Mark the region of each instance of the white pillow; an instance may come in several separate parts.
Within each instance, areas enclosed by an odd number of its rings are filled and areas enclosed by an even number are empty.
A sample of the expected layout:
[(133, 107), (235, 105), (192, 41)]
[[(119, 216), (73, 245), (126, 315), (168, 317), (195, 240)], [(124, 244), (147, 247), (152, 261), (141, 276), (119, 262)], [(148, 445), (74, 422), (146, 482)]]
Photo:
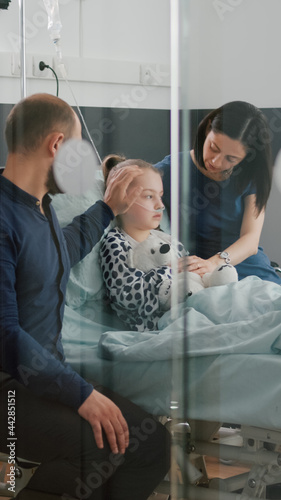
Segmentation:
[[(72, 268), (66, 292), (66, 303), (72, 308), (77, 308), (89, 300), (95, 299), (100, 299), (106, 295), (106, 292), (103, 281), (99, 259), (99, 252), (103, 236), (90, 253), (80, 262)], [(58, 194), (52, 197), (52, 205), (56, 212), (61, 228), (70, 223), (74, 217), (84, 212), (97, 201), (103, 198), (104, 188), (103, 176), (101, 170), (96, 171), (96, 181), (94, 189), (88, 191), (80, 196), (65, 194)], [(170, 234), (170, 226), (168, 217), (166, 211), (164, 211), (161, 223), (161, 229)], [(116, 224), (114, 219), (103, 234), (105, 234)]]
[[(105, 293), (99, 260), (99, 251), (102, 238), (95, 246), (91, 252), (83, 260), (73, 267), (71, 271), (66, 293), (66, 302), (70, 307), (75, 308), (79, 307), (88, 300), (95, 298), (101, 298)], [(99, 173), (97, 173), (97, 178), (95, 188), (80, 196), (76, 196), (67, 194), (58, 194), (53, 197), (52, 205), (55, 210), (61, 227), (64, 227), (72, 221), (74, 217), (84, 212), (97, 201), (103, 198), (104, 184)], [(113, 226), (111, 224), (106, 232)]]

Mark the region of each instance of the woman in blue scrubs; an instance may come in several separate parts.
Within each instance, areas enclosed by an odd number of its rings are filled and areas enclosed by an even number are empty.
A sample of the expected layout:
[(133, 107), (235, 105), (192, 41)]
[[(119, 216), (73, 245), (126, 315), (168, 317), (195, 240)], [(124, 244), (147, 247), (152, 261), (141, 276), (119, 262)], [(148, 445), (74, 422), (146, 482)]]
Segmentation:
[[(183, 163), (184, 155), (188, 154), (190, 184), (188, 196), (180, 200), (180, 208), (182, 216), (186, 214), (189, 227), (189, 245), (188, 270), (202, 275), (213, 270), (220, 264), (229, 262), (236, 267), (240, 279), (252, 275), (281, 284), (281, 279), (270, 263), (259, 243), (264, 220), (264, 212), (270, 192), (272, 179), (272, 164), (269, 127), (264, 114), (256, 107), (246, 102), (236, 101), (226, 104), (208, 114), (199, 125), (193, 149), (189, 152), (180, 154), (180, 164)], [(170, 179), (171, 157), (167, 156), (156, 165), (163, 173), (164, 195), (164, 204), (170, 213)]]

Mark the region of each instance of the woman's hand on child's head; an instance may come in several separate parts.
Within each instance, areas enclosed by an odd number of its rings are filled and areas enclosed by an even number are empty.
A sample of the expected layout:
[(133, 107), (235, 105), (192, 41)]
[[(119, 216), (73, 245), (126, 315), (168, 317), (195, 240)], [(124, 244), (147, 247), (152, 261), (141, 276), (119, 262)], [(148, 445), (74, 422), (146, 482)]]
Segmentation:
[(129, 166), (118, 169), (112, 169), (108, 177), (107, 183), (107, 187), (105, 192), (103, 201), (109, 206), (115, 215), (124, 214), (136, 200), (141, 193), (143, 188), (140, 186), (133, 187), (132, 184), (138, 176), (143, 174), (143, 171), (137, 166)]

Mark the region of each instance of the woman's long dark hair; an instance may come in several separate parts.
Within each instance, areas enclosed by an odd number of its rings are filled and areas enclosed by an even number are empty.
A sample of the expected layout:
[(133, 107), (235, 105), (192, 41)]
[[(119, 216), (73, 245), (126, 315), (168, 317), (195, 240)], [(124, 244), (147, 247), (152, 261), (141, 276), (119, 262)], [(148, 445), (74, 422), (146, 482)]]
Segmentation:
[(194, 150), (196, 160), (201, 167), (205, 168), (203, 157), (203, 147), (206, 137), (210, 131), (227, 135), (231, 139), (240, 141), (247, 151), (246, 157), (235, 167), (238, 191), (242, 192), (251, 181), (256, 190), (256, 205), (258, 213), (265, 207), (270, 193), (272, 181), (272, 172), (273, 166), (272, 161), (270, 129), (266, 118), (262, 111), (251, 104), (241, 101), (235, 101), (226, 104), (211, 112), (203, 119), (199, 125), (195, 139)]

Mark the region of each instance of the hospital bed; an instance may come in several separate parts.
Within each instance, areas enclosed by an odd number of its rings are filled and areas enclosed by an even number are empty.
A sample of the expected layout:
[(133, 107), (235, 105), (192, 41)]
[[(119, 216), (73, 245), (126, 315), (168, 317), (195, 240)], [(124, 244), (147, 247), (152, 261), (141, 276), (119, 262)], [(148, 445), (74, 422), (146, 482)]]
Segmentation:
[[(276, 353), (266, 354), (222, 354), (207, 356), (192, 356), (186, 361), (188, 370), (185, 391), (181, 391), (182, 379), (174, 373), (173, 360), (138, 361), (132, 360), (104, 359), (100, 357), (100, 340), (90, 340), (85, 329), (79, 340), (79, 350), (76, 342), (65, 335), (64, 346), (68, 361), (87, 378), (100, 381), (138, 404), (157, 417), (164, 416), (171, 417), (171, 429), (178, 444), (176, 454), (182, 469), (188, 467), (188, 462), (195, 466), (195, 470), (188, 468), (187, 473), (189, 486), (188, 497), (184, 491), (183, 498), (194, 499), (228, 499), (267, 498), (265, 494), (270, 485), (281, 483), (281, 408), (281, 385), (280, 381), (281, 365), (280, 355)], [(243, 463), (249, 467), (249, 472), (234, 478), (223, 481), (209, 481), (204, 460), (205, 455)], [(71, 322), (78, 311), (71, 310), (66, 313)], [(169, 485), (165, 482), (158, 491), (169, 492)], [(225, 435), (221, 438), (221, 432), (225, 434), (230, 433), (230, 443), (225, 445)], [(234, 430), (224, 426), (233, 422), (237, 425)], [(186, 411), (182, 398), (188, 397), (188, 406)], [(176, 409), (171, 409), (171, 401), (177, 402)], [(243, 495), (233, 492), (243, 490)], [(179, 384), (179, 391), (172, 385)], [(235, 444), (231, 445), (234, 437)]]
[[(159, 325), (159, 331), (140, 333), (125, 331), (124, 327), (112, 313), (105, 297), (98, 260), (99, 244), (90, 254), (72, 270), (67, 292), (67, 300), (63, 330), (63, 342), (67, 361), (88, 380), (96, 380), (135, 402), (157, 418), (167, 417), (173, 436), (174, 452), (185, 484), (176, 485), (177, 497), (192, 500), (203, 499), (244, 500), (252, 498), (265, 498), (271, 484), (281, 484), (281, 356), (281, 287), (251, 276), (238, 283), (201, 291), (173, 310), (164, 314)], [(61, 224), (65, 225), (78, 213), (82, 212), (100, 196), (100, 191), (87, 193), (82, 199), (58, 194), (53, 202)], [(238, 461), (247, 465), (250, 472), (224, 481), (208, 479), (204, 456), (215, 456), (223, 460)], [(239, 445), (225, 444), (225, 433), (234, 433)], [(170, 484), (165, 481), (156, 491), (170, 493)]]
[[(182, 498), (195, 499), (230, 499), (265, 498), (270, 485), (281, 483), (281, 399), (281, 356), (281, 290), (279, 286), (250, 276), (241, 282), (205, 290), (191, 297), (175, 310), (165, 313), (159, 324), (159, 331), (141, 334), (126, 331), (111, 312), (104, 295), (98, 259), (99, 244), (91, 254), (73, 269), (68, 288), (63, 335), (64, 348), (68, 362), (87, 379), (96, 380), (135, 402), (156, 417), (168, 417), (176, 445), (175, 454), (188, 484), (188, 492), (183, 487)], [(247, 465), (249, 472), (239, 477), (221, 482), (208, 479), (204, 459), (205, 455), (215, 456), (225, 460), (238, 461)], [(100, 196), (100, 191), (85, 197), (82, 202), (69, 197), (56, 197), (54, 205), (62, 225), (70, 221), (73, 216), (85, 209)], [(226, 443), (220, 434), (235, 433), (235, 446)], [(168, 493), (170, 486), (165, 483), (158, 488)], [(229, 423), (235, 424), (235, 430), (229, 428)], [(176, 497), (181, 498), (179, 490)]]
[[(281, 359), (276, 346), (271, 352), (241, 353), (225, 353), (201, 356), (193, 349), (194, 353), (185, 360), (162, 359), (154, 360), (153, 348), (157, 343), (160, 334), (148, 334), (146, 351), (142, 345), (142, 339), (135, 343), (130, 332), (107, 330), (107, 334), (100, 332), (97, 324), (91, 332), (91, 319), (83, 320), (88, 316), (96, 317), (92, 303), (88, 315), (84, 304), (82, 319), (79, 311), (67, 307), (64, 334), (64, 347), (68, 361), (87, 378), (99, 381), (132, 400), (157, 417), (165, 415), (172, 418), (171, 423), (172, 431), (178, 444), (176, 454), (183, 469), (189, 461), (196, 468), (187, 471), (189, 486), (188, 499), (228, 499), (265, 498), (266, 488), (281, 481), (281, 432), (281, 385), (280, 381)], [(251, 472), (227, 481), (208, 481), (203, 455), (245, 463)], [(228, 432), (234, 432), (238, 445), (225, 444), (225, 437), (221, 438), (221, 432), (226, 433), (225, 424), (234, 423), (238, 426)], [(78, 325), (78, 320), (83, 327), (78, 338), (68, 331), (67, 324)], [(111, 340), (115, 349), (117, 336), (122, 339), (120, 351), (113, 350), (112, 359), (105, 359), (111, 356), (107, 351)], [(186, 361), (187, 371), (187, 379), (185, 383), (181, 377), (181, 363)], [(168, 491), (169, 485), (160, 486), (159, 491)], [(179, 373), (175, 375), (175, 366), (178, 362)], [(188, 408), (184, 408), (184, 398), (187, 398)], [(237, 494), (232, 492), (243, 489), (243, 493)], [(106, 345), (106, 352), (101, 348), (102, 344)], [(171, 408), (171, 400), (177, 408)]]

